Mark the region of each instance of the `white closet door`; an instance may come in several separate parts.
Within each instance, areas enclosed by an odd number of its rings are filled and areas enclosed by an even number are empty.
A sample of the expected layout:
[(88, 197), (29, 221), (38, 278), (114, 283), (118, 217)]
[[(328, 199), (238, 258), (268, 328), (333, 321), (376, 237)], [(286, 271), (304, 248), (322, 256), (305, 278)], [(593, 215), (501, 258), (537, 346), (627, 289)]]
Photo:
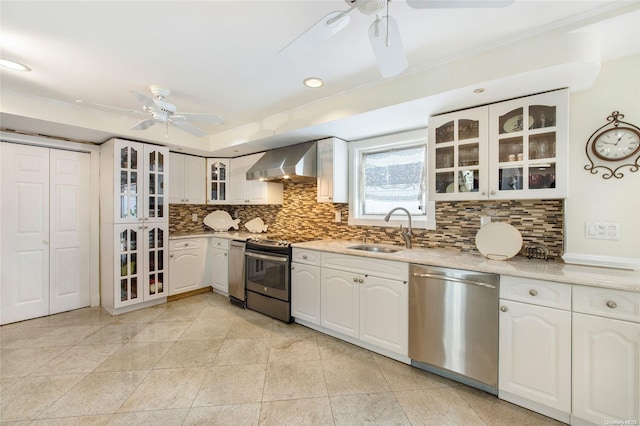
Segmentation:
[(90, 197), (90, 154), (58, 150), (50, 150), (50, 296), (50, 314), (86, 307), (90, 305), (90, 221), (88, 201)]
[(2, 206), (1, 244), (2, 248), (1, 287), (1, 324), (42, 316), (49, 314), (49, 149), (22, 145), (2, 143), (0, 147), (2, 151), (2, 180), (1, 184)]

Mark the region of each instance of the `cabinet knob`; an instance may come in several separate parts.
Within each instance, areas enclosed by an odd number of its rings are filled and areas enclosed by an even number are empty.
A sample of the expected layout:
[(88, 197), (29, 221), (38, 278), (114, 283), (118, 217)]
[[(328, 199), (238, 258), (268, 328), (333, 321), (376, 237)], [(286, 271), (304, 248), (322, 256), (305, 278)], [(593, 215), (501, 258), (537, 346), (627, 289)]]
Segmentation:
[(174, 254), (170, 254), (169, 257), (172, 258), (174, 257)]
[(224, 256), (227, 256), (227, 253), (224, 253)]
[(291, 265), (290, 269), (293, 270), (295, 269), (293, 265)]
[(49, 243), (49, 241), (47, 240), (43, 240), (43, 244), (48, 245)]
[(490, 195), (495, 195), (496, 193), (496, 192), (492, 190), (491, 192), (490, 190)]
[(189, 199), (185, 199), (185, 202), (189, 202)]
[(356, 277), (355, 277), (352, 279), (354, 280), (352, 281), (357, 283), (358, 282), (358, 278)]
[(537, 290), (533, 289), (532, 288), (529, 292), (530, 295), (533, 296), (537, 296), (538, 294)]
[(505, 306), (501, 306), (500, 309), (501, 312), (507, 312), (508, 310), (509, 309)]
[(185, 243), (185, 246), (188, 246), (189, 244), (190, 243)]
[(481, 194), (482, 195), (484, 195), (482, 196), (486, 195), (486, 191), (482, 191)]
[(302, 257), (303, 259), (307, 259), (307, 255), (303, 255)]
[(358, 280), (359, 283), (363, 283), (365, 281), (361, 278), (359, 279)]
[(617, 304), (613, 301), (610, 300), (606, 302), (606, 306), (611, 309), (613, 309), (617, 308)]

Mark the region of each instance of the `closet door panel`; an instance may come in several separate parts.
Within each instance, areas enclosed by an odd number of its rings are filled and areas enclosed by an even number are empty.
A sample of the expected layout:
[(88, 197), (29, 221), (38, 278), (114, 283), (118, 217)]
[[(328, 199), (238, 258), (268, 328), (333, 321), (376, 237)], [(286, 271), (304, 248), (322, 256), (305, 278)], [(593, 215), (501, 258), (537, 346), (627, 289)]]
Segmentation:
[(1, 308), (0, 324), (49, 315), (49, 192), (48, 188), (49, 174), (49, 150), (30, 146), (2, 143), (0, 147), (2, 151), (2, 226), (1, 243), (2, 247)]
[(90, 197), (90, 155), (76, 152), (51, 150), (50, 175), (50, 198), (51, 202), (50, 217), (51, 252), (50, 265), (50, 314), (90, 306), (90, 217), (86, 202)]

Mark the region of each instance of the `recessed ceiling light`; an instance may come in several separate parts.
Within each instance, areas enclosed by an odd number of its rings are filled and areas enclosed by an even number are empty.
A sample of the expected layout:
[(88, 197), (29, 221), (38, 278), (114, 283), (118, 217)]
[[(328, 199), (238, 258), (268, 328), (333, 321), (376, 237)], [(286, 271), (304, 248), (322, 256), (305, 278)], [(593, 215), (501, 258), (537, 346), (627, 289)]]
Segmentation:
[(472, 92), (478, 94), (485, 92), (485, 88), (477, 88)]
[(307, 87), (312, 88), (318, 88), (322, 86), (323, 86), (324, 82), (320, 78), (312, 77), (310, 78), (306, 78), (303, 82)]
[(32, 71), (30, 70), (32, 69), (27, 66), (17, 62), (11, 60), (5, 59), (0, 59), (0, 66), (2, 66), (9, 69), (17, 71)]

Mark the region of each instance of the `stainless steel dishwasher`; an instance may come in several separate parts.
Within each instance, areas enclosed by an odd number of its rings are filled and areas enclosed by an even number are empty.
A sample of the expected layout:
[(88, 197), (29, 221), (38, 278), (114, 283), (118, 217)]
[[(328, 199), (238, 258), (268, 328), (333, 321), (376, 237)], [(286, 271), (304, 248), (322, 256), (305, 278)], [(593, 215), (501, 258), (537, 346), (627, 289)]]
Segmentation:
[(245, 288), (245, 250), (246, 242), (244, 241), (232, 240), (230, 244), (229, 269), (228, 275), (229, 281), (229, 297), (231, 302), (244, 308), (245, 306), (246, 295)]
[(498, 367), (498, 331), (499, 275), (455, 269), (435, 267), (412, 264), (410, 268), (409, 295), (409, 356), (412, 360), (412, 365), (462, 382), (497, 395)]

